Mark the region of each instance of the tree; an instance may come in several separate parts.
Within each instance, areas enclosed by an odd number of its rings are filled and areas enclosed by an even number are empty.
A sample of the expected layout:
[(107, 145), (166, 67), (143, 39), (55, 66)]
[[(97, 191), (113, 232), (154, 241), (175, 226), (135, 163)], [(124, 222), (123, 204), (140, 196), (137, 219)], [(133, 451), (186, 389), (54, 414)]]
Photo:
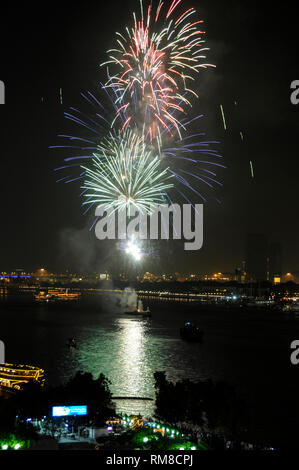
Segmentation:
[(20, 419), (33, 418), (39, 419), (49, 415), (53, 406), (83, 405), (87, 405), (88, 413), (88, 417), (96, 422), (102, 422), (108, 417), (115, 412), (111, 399), (111, 393), (109, 387), (109, 380), (102, 374), (96, 379), (89, 373), (77, 372), (75, 376), (68, 381), (65, 385), (54, 387), (42, 388), (37, 382), (30, 382), (24, 386), (24, 389), (16, 394), (11, 403), (13, 407), (12, 415), (18, 415)]
[(96, 423), (101, 423), (115, 412), (111, 399), (111, 393), (109, 387), (110, 381), (101, 373), (97, 379), (93, 378), (92, 374), (79, 371), (74, 377), (70, 379), (68, 383), (64, 386), (58, 387), (52, 390), (49, 397), (53, 405), (87, 405), (88, 413), (89, 417), (95, 420)]
[(172, 383), (167, 380), (164, 372), (156, 372), (154, 375), (155, 379), (156, 395), (156, 415), (158, 419), (165, 420), (170, 424), (174, 425), (179, 422), (183, 422), (200, 427), (203, 431), (223, 435), (228, 439), (238, 439), (247, 426), (248, 418), (246, 411), (248, 409), (245, 402), (238, 394), (233, 386), (223, 381), (215, 382), (210, 380), (195, 382), (188, 380), (183, 380), (176, 383)]

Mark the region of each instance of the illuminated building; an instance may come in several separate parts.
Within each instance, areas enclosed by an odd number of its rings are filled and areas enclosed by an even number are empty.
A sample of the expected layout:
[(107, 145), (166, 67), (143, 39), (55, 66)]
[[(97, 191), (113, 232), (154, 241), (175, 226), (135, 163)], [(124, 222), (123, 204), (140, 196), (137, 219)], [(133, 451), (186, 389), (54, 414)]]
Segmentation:
[(235, 273), (235, 275), (234, 280), (238, 282), (239, 283), (244, 283), (246, 280), (247, 273), (245, 272), (244, 268), (236, 268)]
[(262, 281), (266, 280), (270, 282), (274, 282), (274, 278), (281, 278), (282, 274), (282, 248), (281, 243), (275, 242), (269, 242), (263, 234), (248, 234), (246, 240), (246, 264), (247, 280)]
[(0, 274), (0, 280), (6, 280), (4, 281), (9, 282), (12, 280), (22, 280), (31, 279), (31, 275), (25, 272), (20, 270), (17, 270), (10, 273), (4, 272), (2, 272)]
[(211, 275), (209, 274), (204, 275), (203, 280), (206, 281), (215, 281), (220, 282), (218, 281), (225, 282), (232, 281), (233, 277), (231, 273), (222, 273), (218, 272), (220, 273), (215, 273)]
[(103, 272), (105, 273), (102, 273), (96, 276), (97, 279), (104, 280), (111, 280), (111, 277), (108, 272)]
[(181, 273), (176, 272), (175, 274), (175, 278), (177, 282), (185, 282), (187, 281), (187, 277), (180, 274)]
[(159, 280), (159, 276), (152, 274), (148, 272), (147, 272), (143, 275), (142, 282), (154, 282)]
[(296, 278), (294, 274), (289, 272), (285, 274), (284, 274), (282, 278), (283, 280), (283, 282), (296, 282)]

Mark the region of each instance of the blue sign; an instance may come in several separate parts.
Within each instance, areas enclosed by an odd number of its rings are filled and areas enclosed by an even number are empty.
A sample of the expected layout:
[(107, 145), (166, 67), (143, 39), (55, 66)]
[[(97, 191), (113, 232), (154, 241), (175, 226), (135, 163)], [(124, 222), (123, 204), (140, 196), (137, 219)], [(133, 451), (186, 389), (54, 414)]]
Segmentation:
[(58, 406), (52, 407), (52, 415), (53, 417), (74, 416), (78, 415), (82, 416), (87, 415), (87, 407), (88, 406), (85, 405), (81, 406)]

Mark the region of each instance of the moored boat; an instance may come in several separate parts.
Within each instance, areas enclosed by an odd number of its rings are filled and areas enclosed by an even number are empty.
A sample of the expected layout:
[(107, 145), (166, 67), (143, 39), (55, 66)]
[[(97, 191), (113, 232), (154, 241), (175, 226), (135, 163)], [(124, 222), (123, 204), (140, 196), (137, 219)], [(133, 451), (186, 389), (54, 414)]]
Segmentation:
[(124, 312), (125, 315), (134, 316), (142, 316), (147, 318), (151, 317), (151, 312), (148, 306), (146, 310), (144, 310), (142, 309), (138, 307), (138, 308), (132, 311), (128, 311)]
[(70, 350), (77, 349), (78, 345), (77, 347), (77, 343), (75, 339), (76, 338), (69, 338), (67, 345)]
[(26, 384), (32, 381), (39, 383), (42, 387), (45, 381), (44, 370), (37, 367), (26, 365), (20, 365), (5, 363), (0, 364), (0, 388), (7, 389), (17, 390), (21, 390)]
[(48, 301), (46, 302), (53, 301), (62, 301), (79, 300), (81, 293), (79, 292), (72, 292), (70, 289), (66, 288), (59, 288), (55, 289), (47, 289), (39, 290), (34, 296), (35, 300), (41, 302)]

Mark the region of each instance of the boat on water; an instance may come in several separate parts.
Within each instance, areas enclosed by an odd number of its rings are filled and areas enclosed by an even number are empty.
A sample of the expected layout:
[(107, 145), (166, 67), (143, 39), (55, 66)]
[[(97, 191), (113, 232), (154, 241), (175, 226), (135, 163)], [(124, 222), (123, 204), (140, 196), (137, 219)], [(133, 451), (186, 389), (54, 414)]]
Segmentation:
[(281, 309), (282, 312), (287, 313), (292, 313), (299, 314), (299, 303), (297, 302), (289, 302), (291, 303), (286, 303)]
[(66, 288), (57, 288), (55, 289), (48, 289), (40, 290), (36, 293), (34, 295), (35, 300), (39, 302), (60, 301), (66, 301), (79, 300), (81, 296), (81, 292), (72, 292), (70, 289)]
[(7, 390), (22, 390), (24, 386), (29, 382), (33, 381), (38, 383), (43, 387), (45, 380), (44, 370), (34, 366), (4, 363), (0, 365), (0, 388)]
[(201, 342), (203, 337), (204, 332), (197, 326), (191, 322), (186, 322), (184, 326), (185, 327), (180, 328), (180, 335), (183, 340), (188, 341), (197, 342)]
[(124, 312), (125, 315), (134, 316), (142, 316), (146, 318), (150, 318), (151, 316), (151, 312), (148, 306), (146, 310), (144, 310), (139, 307), (136, 308), (136, 309), (132, 311), (128, 311)]
[(69, 338), (67, 345), (70, 350), (77, 349), (78, 345), (77, 347), (77, 343), (75, 339), (76, 338)]

